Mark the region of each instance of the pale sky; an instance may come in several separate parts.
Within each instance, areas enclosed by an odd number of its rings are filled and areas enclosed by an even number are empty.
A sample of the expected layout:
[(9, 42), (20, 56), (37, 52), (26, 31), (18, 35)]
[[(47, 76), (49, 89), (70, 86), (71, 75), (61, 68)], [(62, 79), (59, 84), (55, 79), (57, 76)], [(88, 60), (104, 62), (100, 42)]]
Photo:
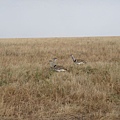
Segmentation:
[(31, 38), (52, 37), (69, 37), (100, 36), (120, 36), (120, 0), (0, 0), (0, 38)]

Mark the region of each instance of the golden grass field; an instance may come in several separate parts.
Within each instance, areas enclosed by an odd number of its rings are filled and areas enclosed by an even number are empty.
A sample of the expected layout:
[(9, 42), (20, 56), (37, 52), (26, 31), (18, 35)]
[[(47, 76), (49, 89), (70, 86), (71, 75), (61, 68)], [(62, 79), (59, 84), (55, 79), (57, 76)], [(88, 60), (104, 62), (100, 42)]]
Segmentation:
[[(84, 38), (67, 38), (25, 39), (0, 39), (0, 120), (119, 120), (120, 118), (120, 37), (88, 37)], [(57, 63), (67, 68), (68, 72), (55, 72), (50, 69), (49, 60), (55, 57), (58, 57)], [(75, 65), (71, 59), (70, 54), (72, 54), (76, 57), (87, 61), (87, 64), (83, 65)]]

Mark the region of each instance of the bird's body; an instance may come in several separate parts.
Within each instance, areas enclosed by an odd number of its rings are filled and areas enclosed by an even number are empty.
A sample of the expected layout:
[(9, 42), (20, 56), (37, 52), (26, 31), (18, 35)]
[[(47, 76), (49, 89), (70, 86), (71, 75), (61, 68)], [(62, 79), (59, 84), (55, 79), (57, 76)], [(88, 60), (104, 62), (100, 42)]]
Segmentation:
[(79, 65), (82, 64), (86, 64), (86, 61), (85, 61), (81, 59), (76, 59), (72, 54), (71, 56), (74, 63)]
[(66, 71), (66, 70), (63, 66), (55, 65), (54, 68), (54, 70), (58, 72), (62, 72)]

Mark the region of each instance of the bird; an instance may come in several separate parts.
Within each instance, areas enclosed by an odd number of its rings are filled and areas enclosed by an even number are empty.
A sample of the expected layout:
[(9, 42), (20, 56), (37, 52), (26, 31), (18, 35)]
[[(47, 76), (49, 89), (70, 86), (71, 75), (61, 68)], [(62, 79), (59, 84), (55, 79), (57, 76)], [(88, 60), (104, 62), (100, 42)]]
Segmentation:
[(66, 69), (62, 66), (56, 65), (56, 62), (57, 58), (52, 58), (54, 59), (49, 61), (50, 63), (50, 67), (55, 71), (60, 72), (64, 72), (68, 70)]
[(76, 59), (71, 53), (70, 57), (71, 56), (74, 63), (78, 65), (82, 64), (86, 64), (86, 61), (80, 59)]

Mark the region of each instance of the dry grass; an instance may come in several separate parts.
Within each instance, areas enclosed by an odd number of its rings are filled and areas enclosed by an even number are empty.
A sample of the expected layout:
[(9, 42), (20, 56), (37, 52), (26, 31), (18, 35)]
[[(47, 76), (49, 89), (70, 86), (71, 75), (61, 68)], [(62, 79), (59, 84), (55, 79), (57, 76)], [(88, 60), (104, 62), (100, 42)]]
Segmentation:
[[(95, 37), (93, 38), (64, 38), (42, 39), (0, 39), (0, 119), (3, 120), (118, 120), (120, 117), (119, 110), (120, 112), (120, 37)], [(50, 70), (48, 61), (54, 57), (58, 57), (58, 63), (62, 65), (68, 69), (68, 72), (64, 72), (58, 73)], [(72, 53), (75, 57), (83, 59), (87, 61), (87, 64), (78, 66), (74, 65), (70, 56)]]

